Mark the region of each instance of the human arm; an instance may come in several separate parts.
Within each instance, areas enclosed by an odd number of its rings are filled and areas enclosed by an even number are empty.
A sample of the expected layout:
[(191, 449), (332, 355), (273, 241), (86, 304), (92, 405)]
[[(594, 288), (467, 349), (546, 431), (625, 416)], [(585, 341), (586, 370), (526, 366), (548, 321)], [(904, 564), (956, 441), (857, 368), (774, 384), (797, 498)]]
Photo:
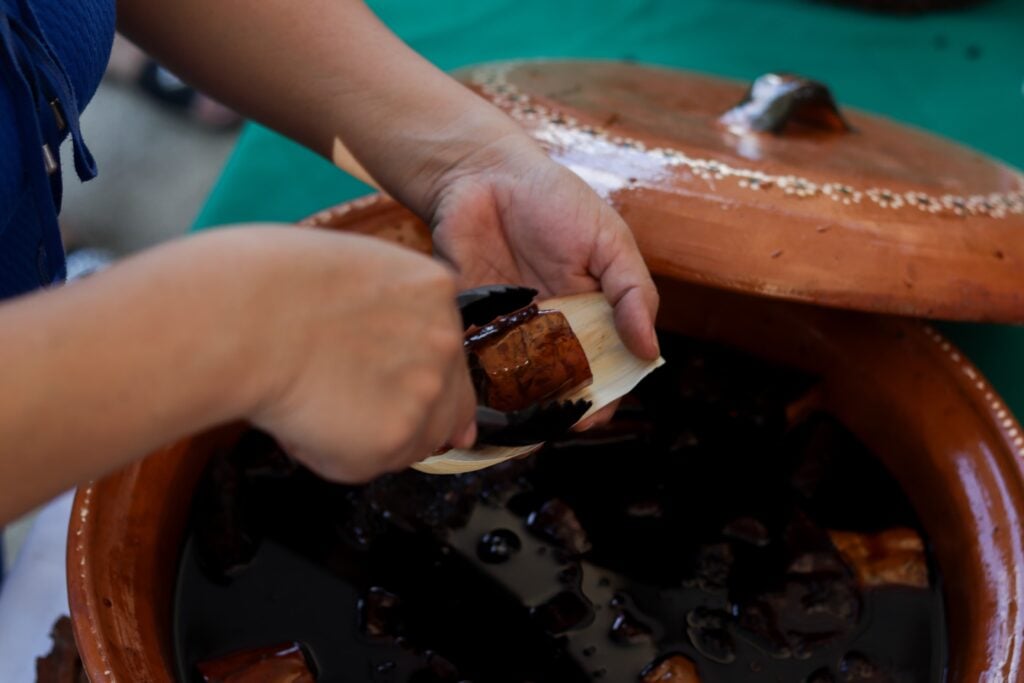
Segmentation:
[(359, 0), (218, 0), (120, 0), (120, 27), (177, 73), (241, 111), (303, 143), (387, 191), (434, 225), (438, 252), (458, 268), (462, 286), (501, 281), (531, 284), (547, 295), (602, 289), (615, 306), (620, 330), (633, 351), (647, 358), (658, 354), (652, 326), (658, 297), (629, 231), (619, 216), (569, 171), (553, 163), (507, 116), (445, 75), (404, 45)]
[(0, 522), (67, 487), (100, 476), (174, 439), (233, 419), (247, 419), (275, 434), (290, 452), (328, 478), (360, 482), (382, 472), (409, 466), (447, 441), (464, 446), (472, 443), (474, 398), (463, 356), (453, 277), (445, 268), (417, 254), (369, 238), (279, 227), (244, 227), (175, 241), (68, 286), (22, 297), (0, 305), (0, 366), (5, 390), (0, 396), (0, 482)]

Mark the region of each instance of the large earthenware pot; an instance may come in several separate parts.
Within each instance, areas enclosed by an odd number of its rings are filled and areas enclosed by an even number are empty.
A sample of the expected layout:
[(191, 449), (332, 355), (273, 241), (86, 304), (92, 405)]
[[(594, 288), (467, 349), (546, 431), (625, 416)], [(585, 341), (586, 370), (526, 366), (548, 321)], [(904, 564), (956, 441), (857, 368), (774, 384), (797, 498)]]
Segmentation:
[[(1024, 435), (986, 379), (926, 322), (837, 308), (968, 319), (1023, 320), (1024, 186), (1019, 175), (977, 155), (877, 119), (836, 111), (820, 86), (782, 77), (760, 83), (764, 88), (790, 91), (789, 99), (753, 91), (742, 106), (744, 87), (722, 81), (632, 66), (582, 63), (525, 63), (482, 68), (464, 74), (467, 81), (518, 119), (559, 160), (577, 171), (618, 208), (632, 227), (663, 294), (659, 328), (728, 345), (820, 376), (822, 404), (878, 455), (903, 486), (929, 536), (944, 584), (949, 642), (948, 681), (1019, 681), (1022, 671), (1024, 575)], [(70, 530), (68, 560), (69, 592), (75, 632), (86, 668), (93, 682), (173, 680), (174, 664), (171, 607), (191, 495), (209, 457), (234, 443), (245, 427), (230, 425), (176, 443), (78, 492)], [(418, 219), (386, 198), (372, 197), (327, 210), (306, 222), (314, 226), (368, 233), (429, 252), (430, 233)]]

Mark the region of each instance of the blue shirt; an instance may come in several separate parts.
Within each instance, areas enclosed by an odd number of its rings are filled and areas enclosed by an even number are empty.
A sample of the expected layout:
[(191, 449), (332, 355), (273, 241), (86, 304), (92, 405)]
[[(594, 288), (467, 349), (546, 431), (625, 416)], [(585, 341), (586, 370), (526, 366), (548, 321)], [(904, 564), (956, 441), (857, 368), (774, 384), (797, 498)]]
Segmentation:
[(59, 146), (70, 134), (75, 148), (75, 166), (82, 181), (95, 176), (95, 167), (78, 130), (78, 115), (92, 97), (105, 69), (113, 39), (115, 20), (114, 0), (0, 0), (0, 298), (9, 297), (64, 280), (64, 255), (57, 222), (62, 190)]

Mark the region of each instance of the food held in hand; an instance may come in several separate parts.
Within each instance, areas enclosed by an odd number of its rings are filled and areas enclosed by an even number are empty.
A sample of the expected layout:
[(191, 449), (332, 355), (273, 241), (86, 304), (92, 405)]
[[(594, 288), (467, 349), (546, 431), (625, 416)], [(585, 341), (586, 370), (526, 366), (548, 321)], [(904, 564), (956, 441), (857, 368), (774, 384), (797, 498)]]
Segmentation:
[(472, 328), (467, 332), (465, 344), (472, 377), (479, 401), (488, 407), (507, 412), (522, 410), (536, 403), (555, 398), (567, 392), (590, 384), (593, 379), (586, 353), (564, 315), (556, 310), (539, 310), (537, 305), (531, 305), (507, 315), (501, 316), (484, 326)]
[(478, 399), (477, 419), (478, 443), (473, 449), (443, 449), (412, 467), (429, 474), (457, 474), (483, 469), (533, 452), (544, 443), (564, 437), (578, 421), (621, 399), (636, 387), (641, 380), (663, 364), (665, 359), (644, 360), (630, 352), (616, 330), (614, 311), (602, 293), (594, 292), (532, 302), (537, 291), (519, 287), (491, 286), (460, 293), (460, 307), (466, 332), (465, 348)]

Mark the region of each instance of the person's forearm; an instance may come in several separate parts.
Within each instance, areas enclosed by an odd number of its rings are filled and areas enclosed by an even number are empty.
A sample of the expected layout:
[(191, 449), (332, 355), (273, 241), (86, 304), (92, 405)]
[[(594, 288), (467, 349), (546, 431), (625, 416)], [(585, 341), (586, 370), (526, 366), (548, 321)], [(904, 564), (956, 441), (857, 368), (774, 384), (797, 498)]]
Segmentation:
[(343, 161), (347, 147), (378, 184), (422, 215), (430, 213), (437, 178), (484, 142), (519, 133), (516, 125), (502, 113), (425, 61), (388, 31), (361, 1), (351, 0), (119, 0), (119, 27), (181, 76), (248, 115), (276, 129), (358, 173)]
[(208, 247), (212, 237), (170, 245), (63, 288), (31, 295), (0, 305), (0, 373), (4, 377), (0, 401), (0, 479), (0, 523), (65, 488), (110, 471), (182, 435), (237, 416), (244, 410), (238, 401), (253, 373), (247, 368), (244, 311), (253, 309), (246, 299), (260, 294), (239, 285), (237, 298), (222, 295), (214, 301), (232, 303), (215, 307), (201, 283), (227, 279), (203, 277), (203, 270), (231, 268)]

